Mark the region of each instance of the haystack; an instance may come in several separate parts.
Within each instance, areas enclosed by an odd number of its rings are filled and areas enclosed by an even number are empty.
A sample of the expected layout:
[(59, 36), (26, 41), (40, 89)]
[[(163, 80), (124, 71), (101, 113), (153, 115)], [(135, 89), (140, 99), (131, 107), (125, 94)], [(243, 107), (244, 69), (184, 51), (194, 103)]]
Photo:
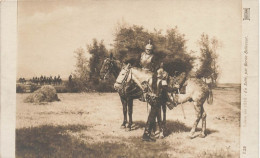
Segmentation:
[(27, 97), (24, 101), (24, 102), (29, 103), (27, 102), (32, 103), (48, 102), (59, 101), (56, 90), (53, 86), (49, 85), (44, 85), (46, 86), (43, 86), (39, 89)]

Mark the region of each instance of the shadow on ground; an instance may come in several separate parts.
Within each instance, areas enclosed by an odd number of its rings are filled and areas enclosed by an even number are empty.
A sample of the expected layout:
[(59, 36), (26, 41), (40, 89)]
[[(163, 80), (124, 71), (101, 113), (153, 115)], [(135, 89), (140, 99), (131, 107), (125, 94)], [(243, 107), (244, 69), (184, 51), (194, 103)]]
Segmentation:
[[(144, 142), (139, 137), (123, 138), (125, 137), (119, 138), (122, 140), (118, 142), (112, 142), (106, 141), (102, 142), (90, 143), (81, 139), (80, 131), (88, 130), (88, 126), (77, 125), (61, 126), (57, 126), (46, 125), (42, 126), (36, 127), (17, 129), (16, 132), (16, 158), (31, 158), (40, 157), (38, 158), (47, 157), (60, 157), (83, 158), (106, 157), (110, 158), (115, 157), (169, 157), (165, 151), (170, 147), (163, 142), (154, 143)], [(84, 138), (85, 140), (94, 139), (85, 135)]]
[[(191, 128), (191, 127), (186, 126), (185, 124), (179, 121), (171, 121), (171, 120), (166, 122), (166, 126), (164, 128), (164, 136), (166, 137), (172, 134), (173, 133), (179, 133), (186, 132), (190, 132)], [(145, 124), (147, 124), (143, 121), (136, 121), (134, 124), (132, 129), (134, 130), (142, 128), (143, 129), (145, 128)], [(213, 133), (218, 132), (217, 130), (210, 129), (206, 129), (206, 134), (209, 135)], [(196, 131), (200, 131), (202, 130), (201, 128), (197, 128)]]
[(77, 125), (60, 126), (42, 125), (44, 126), (26, 128), (18, 129), (16, 131), (16, 157), (24, 157), (28, 158), (33, 157), (67, 157), (67, 155), (74, 157), (80, 157), (80, 153), (96, 153), (93, 149), (85, 147), (83, 143), (78, 140), (74, 139), (67, 134), (67, 132), (78, 132), (83, 130), (87, 130), (87, 126)]
[[(177, 121), (167, 121), (164, 132), (164, 136), (166, 137), (172, 134), (173, 133), (179, 133), (186, 132), (190, 132), (192, 127), (189, 127), (184, 124), (184, 123)], [(206, 135), (209, 135), (213, 133), (218, 132), (217, 130), (210, 129), (206, 129)], [(196, 131), (200, 131), (203, 129), (199, 128), (196, 128)]]

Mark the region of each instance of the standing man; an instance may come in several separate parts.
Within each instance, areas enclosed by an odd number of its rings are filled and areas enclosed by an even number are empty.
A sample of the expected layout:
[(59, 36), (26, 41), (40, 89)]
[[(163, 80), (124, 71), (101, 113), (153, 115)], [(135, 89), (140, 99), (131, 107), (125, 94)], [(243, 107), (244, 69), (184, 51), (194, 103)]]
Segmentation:
[[(169, 97), (167, 91), (167, 82), (168, 74), (163, 68), (163, 64), (162, 62), (159, 68), (155, 61), (156, 60), (155, 55), (153, 52), (153, 44), (152, 46), (149, 40), (149, 44), (146, 45), (145, 50), (146, 51), (141, 54), (140, 63), (141, 67), (150, 71), (153, 72), (152, 81), (152, 90), (156, 97), (156, 99), (154, 100), (148, 99), (152, 97), (145, 94), (143, 96), (142, 101), (146, 101), (151, 105), (151, 109), (148, 117), (143, 136), (143, 141), (155, 141), (155, 139), (151, 137), (151, 132), (152, 130), (155, 126), (155, 120), (157, 116), (157, 119), (160, 131), (162, 130), (161, 127), (161, 110), (162, 98), (159, 98), (159, 90), (157, 86), (157, 80), (159, 81), (158, 86), (160, 84), (163, 90), (160, 92), (166, 96), (162, 99), (166, 99), (166, 105), (171, 109), (175, 106), (174, 104)], [(149, 97), (147, 100), (147, 96)], [(166, 110), (166, 108), (162, 110)]]
[[(148, 97), (144, 93), (142, 100), (142, 101), (146, 101), (151, 105), (151, 109), (148, 117), (144, 132), (143, 137), (142, 136), (143, 141), (155, 141), (155, 139), (151, 137), (151, 132), (154, 127), (156, 127), (155, 124), (155, 120), (157, 116), (158, 123), (160, 127), (161, 119), (159, 116), (160, 104), (159, 104), (155, 102), (151, 102), (151, 100), (146, 98)], [(149, 44), (146, 45), (145, 50), (141, 55), (140, 62), (141, 67), (154, 73), (152, 77), (152, 89), (154, 92), (155, 93), (157, 79), (156, 70), (155, 59), (153, 51), (153, 44), (152, 46), (149, 39)]]

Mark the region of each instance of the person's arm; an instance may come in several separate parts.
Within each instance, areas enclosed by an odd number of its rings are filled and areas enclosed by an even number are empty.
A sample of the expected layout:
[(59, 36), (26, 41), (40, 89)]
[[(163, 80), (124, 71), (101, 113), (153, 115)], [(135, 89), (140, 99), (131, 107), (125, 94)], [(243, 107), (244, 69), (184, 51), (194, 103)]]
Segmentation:
[(151, 62), (152, 62), (151, 65), (152, 68), (151, 69), (152, 71), (157, 73), (157, 71), (160, 67), (158, 63), (157, 62), (159, 61), (156, 60), (156, 56), (154, 55)]

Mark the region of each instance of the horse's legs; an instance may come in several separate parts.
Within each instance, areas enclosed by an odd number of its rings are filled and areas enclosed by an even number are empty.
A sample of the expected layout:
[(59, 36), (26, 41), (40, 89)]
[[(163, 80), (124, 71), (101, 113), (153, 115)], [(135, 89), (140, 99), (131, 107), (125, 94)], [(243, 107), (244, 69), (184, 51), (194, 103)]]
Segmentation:
[(204, 109), (203, 104), (202, 107), (202, 130), (200, 136), (200, 137), (204, 138), (206, 135), (206, 131), (205, 133), (206, 129), (206, 119), (207, 115)]
[(124, 121), (123, 122), (121, 126), (121, 128), (125, 128), (126, 127), (127, 119), (127, 99), (120, 96), (121, 101), (123, 108)]
[(132, 124), (132, 120), (133, 106), (133, 99), (129, 98), (131, 99), (127, 99), (128, 110), (129, 122), (128, 127), (127, 125), (127, 130), (129, 130), (130, 132)]
[(193, 136), (197, 127), (198, 124), (202, 116), (202, 107), (200, 102), (198, 101), (196, 102), (194, 102), (194, 107), (196, 115), (196, 119), (190, 132), (190, 133), (189, 137), (192, 138), (193, 138)]

